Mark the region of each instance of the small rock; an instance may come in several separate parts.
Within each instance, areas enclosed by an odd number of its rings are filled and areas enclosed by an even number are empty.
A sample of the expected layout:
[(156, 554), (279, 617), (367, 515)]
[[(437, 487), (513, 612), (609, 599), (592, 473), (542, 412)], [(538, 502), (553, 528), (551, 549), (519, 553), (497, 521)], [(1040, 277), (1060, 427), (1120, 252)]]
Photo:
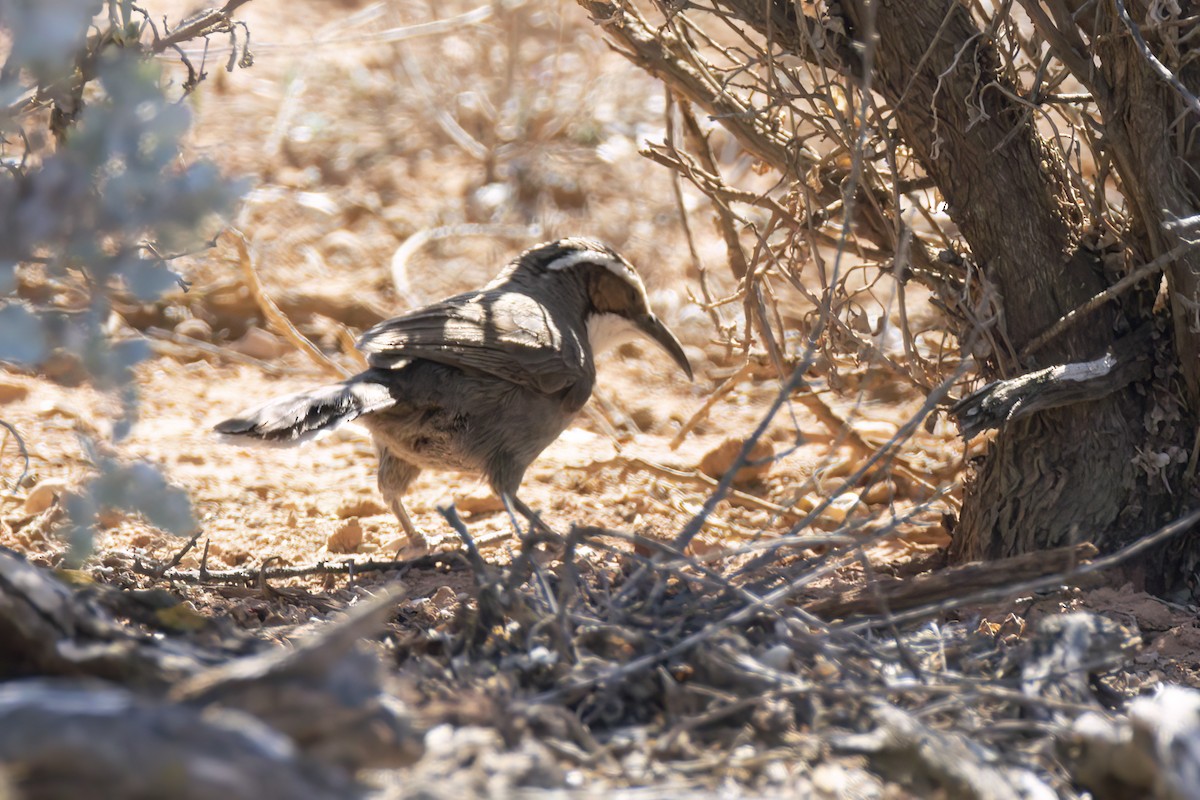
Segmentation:
[(880, 420), (856, 419), (852, 424), (854, 431), (863, 439), (872, 444), (882, 444), (893, 438), (896, 434), (898, 429), (897, 425), (891, 422)]
[(645, 433), (651, 431), (657, 424), (657, 416), (653, 407), (649, 406), (639, 406), (631, 411), (629, 416), (631, 420), (641, 432)]
[(893, 481), (889, 480), (881, 480), (873, 483), (862, 492), (861, 498), (864, 503), (871, 504), (887, 503), (892, 501), (896, 496), (896, 487)]
[(630, 341), (624, 341), (617, 348), (617, 353), (623, 358), (637, 360), (643, 358), (643, 353), (640, 342)]
[(777, 644), (769, 648), (758, 657), (758, 660), (769, 668), (779, 671), (789, 670), (792, 666), (794, 655), (792, 648), (784, 644)]
[(84, 415), (80, 409), (73, 405), (62, 400), (55, 400), (42, 405), (37, 412), (38, 416), (44, 418), (60, 417), (75, 420), (81, 419)]
[(860, 503), (859, 495), (852, 493), (845, 493), (834, 498), (818, 517), (817, 524), (822, 527), (829, 526), (835, 527), (844, 523), (850, 514)]
[(482, 487), (470, 494), (456, 498), (455, 505), (460, 512), (471, 515), (491, 513), (502, 511), (504, 507), (500, 498), (486, 487)]
[(88, 370), (79, 355), (59, 347), (43, 360), (40, 366), (41, 374), (53, 381), (65, 386), (78, 386), (90, 377)]
[(326, 544), (327, 550), (332, 553), (354, 553), (363, 542), (363, 529), (357, 517), (351, 517), (328, 537)]
[(26, 385), (6, 380), (0, 380), (0, 404), (12, 402), (24, 399), (29, 393), (29, 389)]
[(763, 510), (757, 511), (744, 511), (743, 521), (745, 525), (752, 528), (761, 530), (766, 528), (771, 522), (772, 516), (770, 512)]
[(207, 342), (211, 341), (213, 332), (211, 327), (206, 321), (196, 318), (191, 318), (181, 321), (174, 329), (175, 333), (189, 338)]
[(771, 761), (766, 764), (763, 770), (764, 779), (773, 784), (780, 785), (787, 783), (790, 778), (790, 773), (788, 767), (783, 763), (779, 761)]
[(369, 517), (387, 513), (387, 509), (378, 501), (370, 497), (358, 497), (344, 501), (337, 509), (337, 516), (342, 519), (347, 519), (353, 517)]
[(800, 511), (807, 513), (812, 511), (823, 500), (817, 493), (812, 493), (803, 496), (795, 503), (795, 507)]
[(230, 349), (250, 357), (265, 361), (272, 360), (279, 357), (288, 351), (288, 345), (278, 337), (266, 330), (252, 326), (240, 339), (229, 345)]
[[(721, 540), (715, 540), (702, 536), (697, 536), (689, 543), (686, 553), (703, 562), (715, 559), (724, 555), (728, 552), (729, 545)], [(634, 549), (637, 554), (647, 558), (655, 554), (653, 549), (644, 545), (635, 544)]]
[(24, 503), (24, 511), (28, 514), (39, 514), (51, 507), (54, 503), (56, 498), (66, 494), (70, 485), (65, 479), (50, 478), (39, 482), (28, 494)]
[(491, 219), (512, 202), (515, 191), (508, 183), (495, 182), (486, 184), (470, 192), (466, 199), (467, 207), (474, 219)]
[(456, 592), (449, 586), (443, 585), (432, 594), (429, 599), (431, 605), (439, 610), (445, 610), (451, 607), (458, 602), (458, 597)]
[[(766, 439), (760, 438), (755, 444), (750, 453), (748, 465), (740, 469), (734, 477), (734, 484), (741, 486), (759, 481), (768, 474), (773, 464), (774, 448)], [(715, 479), (720, 479), (733, 465), (745, 442), (739, 439), (729, 438), (702, 458), (698, 468), (701, 472)]]
[(854, 448), (848, 445), (843, 445), (831, 451), (825, 458), (824, 462), (818, 471), (822, 479), (832, 479), (843, 478), (849, 475), (862, 464), (856, 456), (856, 452)]
[(824, 796), (836, 797), (844, 796), (848, 781), (845, 769), (837, 764), (826, 762), (818, 765), (813, 771), (810, 779), (815, 789)]

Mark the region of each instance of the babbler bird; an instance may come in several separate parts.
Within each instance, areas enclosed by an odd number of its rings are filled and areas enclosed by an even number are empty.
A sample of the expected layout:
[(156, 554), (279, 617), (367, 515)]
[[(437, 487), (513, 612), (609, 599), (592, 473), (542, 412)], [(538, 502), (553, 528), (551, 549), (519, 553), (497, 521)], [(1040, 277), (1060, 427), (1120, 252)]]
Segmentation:
[(489, 284), (380, 323), (364, 333), (357, 346), (368, 356), (369, 369), (342, 382), (280, 397), (215, 426), (219, 433), (297, 444), (356, 419), (372, 433), (379, 459), (378, 486), (413, 545), (426, 549), (430, 544), (411, 522), (402, 502), (403, 493), (423, 468), (482, 474), (501, 498), (533, 521), (532, 511), (515, 495), (527, 468), (567, 427), (588, 400), (596, 381), (595, 354), (639, 332), (656, 341), (691, 380), (692, 369), (678, 340), (649, 309), (645, 287), (635, 268), (611, 248), (588, 238), (566, 238), (536, 246), (519, 255)]

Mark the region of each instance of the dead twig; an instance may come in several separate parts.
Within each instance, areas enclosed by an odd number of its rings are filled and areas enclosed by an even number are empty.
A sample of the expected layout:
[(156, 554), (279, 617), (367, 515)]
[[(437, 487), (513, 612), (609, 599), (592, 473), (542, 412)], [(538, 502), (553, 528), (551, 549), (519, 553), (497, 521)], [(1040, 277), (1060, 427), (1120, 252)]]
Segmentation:
[(142, 332), (145, 336), (154, 340), (149, 344), (156, 352), (174, 356), (197, 353), (203, 356), (254, 367), (267, 374), (275, 376), (297, 373), (299, 371), (248, 356), (225, 347), (218, 346), (170, 331), (150, 326)]
[(0, 420), (0, 426), (6, 430), (6, 438), (3, 446), (0, 446), (0, 455), (7, 444), (8, 436), (11, 436), (15, 443), (23, 462), (22, 470), (13, 482), (12, 487), (12, 491), (17, 491), (29, 473), (31, 461), (24, 440), (13, 425), (3, 420)]
[[(207, 556), (203, 559), (201, 567), (196, 570), (169, 569), (161, 573), (158, 566), (134, 565), (133, 570), (137, 573), (174, 582), (197, 584), (218, 583), (250, 585), (259, 580), (306, 577), (316, 575), (344, 575), (351, 576), (371, 572), (399, 572), (403, 574), (413, 569), (429, 570), (441, 568), (457, 569), (467, 565), (461, 553), (450, 551), (424, 555), (414, 559), (380, 561), (372, 559), (360, 561), (350, 559), (334, 562), (323, 561), (304, 565), (289, 565), (270, 567), (251, 567), (222, 570), (214, 570), (206, 568)], [(207, 555), (207, 539), (205, 549)]]
[[(1080, 577), (1108, 569), (1123, 563), (1149, 548), (1156, 546), (1179, 534), (1189, 530), (1200, 521), (1200, 507), (1182, 516), (1152, 533), (1112, 553), (1073, 566), (1069, 569), (1034, 579), (978, 591), (969, 591), (943, 600), (923, 604), (888, 618), (891, 624), (905, 623), (924, 618), (964, 605), (991, 602), (1055, 588), (1075, 581)], [(874, 626), (878, 621), (873, 620), (846, 625), (845, 630), (857, 630)]]
[(202, 529), (198, 529), (185, 545), (180, 550), (176, 552), (172, 559), (156, 569), (155, 578), (160, 579), (168, 571), (178, 566), (186, 555), (193, 549), (204, 532)]
[(854, 615), (891, 614), (942, 599), (960, 596), (964, 585), (979, 589), (1010, 587), (1032, 576), (1068, 573), (1095, 557), (1098, 551), (1092, 544), (1086, 542), (1074, 546), (1016, 556), (996, 561), (965, 564), (887, 583), (875, 579), (867, 586), (822, 598), (805, 606), (809, 612), (824, 619), (843, 618)]
[(351, 372), (327, 356), (301, 333), (296, 328), (265, 291), (255, 268), (247, 239), (242, 232), (234, 228), (229, 228), (228, 233), (232, 236), (238, 251), (240, 264), (244, 278), (253, 298), (269, 324), (297, 348), (309, 356), (318, 366), (337, 377), (343, 379), (351, 376)]
[[(492, 5), (484, 5), (457, 15), (413, 24), (353, 35), (322, 37), (309, 41), (287, 42), (260, 42), (255, 47), (256, 53), (269, 52), (310, 51), (316, 48), (344, 48), (375, 44), (388, 44), (426, 37), (443, 35), (457, 29), (474, 26), (489, 21), (496, 11)], [(218, 56), (237, 51), (235, 47), (213, 47), (208, 50), (208, 55)], [(191, 56), (203, 55), (203, 50), (185, 49), (183, 54)], [(505, 8), (511, 9), (521, 6), (523, 2), (515, 2)]]
[(232, 23), (232, 15), (236, 10), (251, 0), (229, 0), (222, 8), (212, 8), (198, 12), (187, 19), (166, 36), (161, 38), (156, 37), (147, 50), (153, 54), (159, 54), (189, 40), (214, 33), (228, 31)]
[(703, 403), (684, 424), (668, 445), (671, 450), (676, 450), (693, 430), (708, 417), (710, 411), (741, 383), (746, 377), (754, 371), (755, 365), (748, 359), (737, 371), (718, 386), (709, 392)]

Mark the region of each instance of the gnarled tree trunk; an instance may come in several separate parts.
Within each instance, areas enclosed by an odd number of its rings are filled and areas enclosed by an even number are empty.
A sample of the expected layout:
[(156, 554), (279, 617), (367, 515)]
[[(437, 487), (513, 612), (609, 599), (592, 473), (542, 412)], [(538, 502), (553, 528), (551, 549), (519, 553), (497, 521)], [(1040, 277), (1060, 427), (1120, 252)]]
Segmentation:
[[(1008, 378), (1048, 366), (1095, 360), (1127, 336), (1136, 335), (1153, 367), (1088, 400), (1031, 414), (1002, 425), (969, 483), (951, 551), (960, 560), (1002, 557), (1089, 540), (1108, 551), (1150, 531), (1190, 503), (1195, 414), (1200, 408), (1200, 253), (1181, 247), (1191, 230), (1175, 221), (1196, 216), (1200, 189), (1199, 145), (1193, 135), (1200, 111), (1193, 89), (1200, 81), (1168, 24), (1143, 44), (1130, 20), (1146, 16), (1145, 6), (1134, 6), (1126, 19), (1123, 0), (1102, 0), (1073, 18), (1075, 0), (1019, 0), (1029, 19), (1011, 15), (984, 28), (975, 14), (990, 13), (952, 0), (843, 0), (822, 16), (819, 7), (778, 0), (713, 0), (714, 12), (759, 35), (767, 53), (797, 57), (882, 98), (901, 142), (937, 187), (984, 281), (995, 290), (999, 313), (982, 362), (991, 378)], [(583, 2), (630, 58), (706, 108), (762, 159), (811, 188), (814, 161), (800, 145), (780, 154), (779, 132), (767, 125), (760, 131), (719, 86), (692, 65), (668, 69), (677, 24), (648, 27), (628, 5)], [(997, 43), (1016, 51), (1010, 37), (1026, 30), (1026, 58), (1058, 65), (1086, 89), (1081, 115), (1097, 164), (1085, 182), (1036, 125), (1043, 86), (1020, 86)], [(1107, 289), (1122, 275), (1157, 257), (1165, 262), (1169, 301), (1156, 310), (1157, 280), (1146, 280), (1086, 312), (1080, 322), (1043, 336), (1064, 316)], [(859, 226), (869, 221), (867, 237), (896, 253), (898, 191), (860, 204)], [(1153, 554), (1146, 570), (1152, 588), (1164, 591), (1190, 580), (1200, 547), (1184, 540), (1185, 558)], [(1169, 80), (1148, 55), (1156, 47), (1183, 65)], [(1110, 213), (1107, 197), (1117, 188), (1124, 196), (1126, 213)], [(959, 339), (979, 355), (981, 343), (965, 325)], [(847, 183), (848, 172), (824, 185), (835, 196)], [(930, 255), (917, 245), (911, 260), (929, 263)]]

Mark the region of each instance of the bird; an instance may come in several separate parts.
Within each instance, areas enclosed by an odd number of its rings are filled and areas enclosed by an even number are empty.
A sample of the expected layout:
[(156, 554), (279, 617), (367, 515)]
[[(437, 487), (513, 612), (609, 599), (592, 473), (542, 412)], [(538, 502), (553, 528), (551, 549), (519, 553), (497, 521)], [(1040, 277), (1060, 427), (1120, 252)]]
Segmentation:
[(527, 468), (567, 428), (587, 402), (597, 382), (596, 354), (642, 335), (655, 342), (692, 381), (693, 369), (678, 339), (651, 310), (645, 285), (636, 268), (615, 250), (594, 239), (575, 236), (539, 244), (520, 253), (488, 284), (378, 323), (363, 333), (356, 346), (366, 357), (367, 369), (340, 382), (278, 397), (214, 426), (225, 437), (244, 437), (279, 444), (300, 444), (355, 420), (372, 435), (378, 459), (377, 487), (407, 536), (410, 552), (428, 552), (434, 543), (415, 527), (402, 501), (406, 490), (422, 470), (453, 471), (483, 476), (511, 514), (514, 509), (535, 525), (541, 522), (517, 494)]

